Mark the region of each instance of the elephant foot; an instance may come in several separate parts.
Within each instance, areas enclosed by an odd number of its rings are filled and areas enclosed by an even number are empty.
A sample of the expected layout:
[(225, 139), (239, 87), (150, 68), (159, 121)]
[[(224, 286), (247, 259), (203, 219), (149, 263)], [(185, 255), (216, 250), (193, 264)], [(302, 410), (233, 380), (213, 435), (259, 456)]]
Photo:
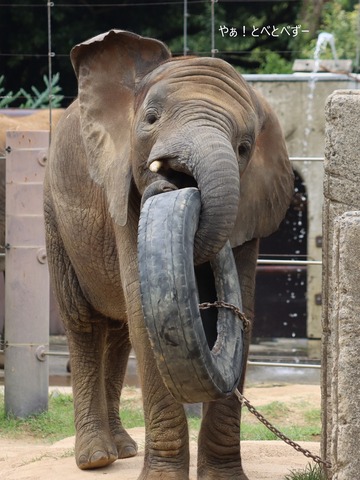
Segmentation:
[(100, 435), (95, 438), (83, 438), (82, 441), (76, 440), (75, 453), (77, 466), (82, 470), (93, 469), (104, 467), (112, 463), (118, 459), (118, 453), (115, 445), (110, 439), (107, 441), (101, 441), (101, 437)]
[(149, 469), (144, 469), (140, 476), (139, 475), (138, 480), (189, 480), (189, 474), (181, 471), (171, 472), (170, 470), (152, 471), (147, 470)]
[(234, 455), (232, 459), (230, 454), (226, 455), (225, 450), (221, 456), (221, 454), (214, 456), (205, 455), (200, 451), (198, 455), (198, 461), (197, 476), (198, 480), (249, 480), (242, 467), (241, 459), (238, 455)]
[(112, 433), (113, 439), (117, 449), (119, 459), (132, 457), (137, 455), (138, 449), (137, 444), (124, 429), (118, 429)]
[(85, 470), (90, 469), (94, 469), (104, 467), (112, 463), (119, 457), (112, 452), (110, 452), (98, 450), (91, 454), (83, 454), (77, 457), (77, 464), (80, 469)]
[(165, 457), (154, 459), (146, 455), (145, 456), (144, 466), (141, 473), (137, 480), (190, 480), (189, 475), (189, 468), (188, 461), (183, 459), (176, 459), (173, 457)]
[(198, 470), (198, 480), (220, 480), (218, 479), (225, 480), (249, 480), (248, 476), (244, 473), (241, 467), (236, 469), (223, 467), (221, 468), (207, 468), (205, 467)]

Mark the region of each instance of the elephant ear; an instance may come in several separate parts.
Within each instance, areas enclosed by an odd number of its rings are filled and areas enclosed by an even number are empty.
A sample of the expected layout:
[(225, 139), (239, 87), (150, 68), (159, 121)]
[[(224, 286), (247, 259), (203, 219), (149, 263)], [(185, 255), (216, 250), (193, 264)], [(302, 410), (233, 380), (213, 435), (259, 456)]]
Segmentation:
[(170, 52), (162, 42), (153, 39), (145, 38), (129, 32), (118, 30), (111, 30), (74, 47), (71, 52), (71, 60), (78, 79), (78, 91), (81, 131), (89, 165), (89, 172), (94, 181), (103, 187), (107, 195), (110, 212), (116, 223), (123, 227), (127, 221), (128, 201), (132, 175), (130, 160), (130, 129), (134, 113), (135, 88), (140, 79), (170, 57)]
[(294, 176), (280, 124), (273, 110), (263, 97), (256, 93), (260, 123), (260, 128), (250, 160), (245, 170), (241, 176), (240, 185), (240, 200), (238, 214), (233, 232), (230, 239), (233, 247), (240, 245), (254, 238), (259, 238), (267, 236), (277, 230), (287, 211), (294, 191)]

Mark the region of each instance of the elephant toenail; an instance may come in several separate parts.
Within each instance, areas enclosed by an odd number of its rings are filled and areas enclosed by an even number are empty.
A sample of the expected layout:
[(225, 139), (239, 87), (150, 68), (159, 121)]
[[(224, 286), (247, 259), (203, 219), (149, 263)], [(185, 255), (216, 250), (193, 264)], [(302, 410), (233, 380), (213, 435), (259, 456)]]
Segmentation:
[(89, 459), (84, 455), (80, 456), (78, 463), (79, 468), (83, 470), (92, 469), (103, 467), (112, 463), (117, 460), (117, 456), (112, 453), (107, 454), (106, 452), (102, 451), (95, 451)]
[(134, 446), (126, 446), (119, 451), (119, 458), (127, 458), (135, 456), (137, 453), (137, 448)]

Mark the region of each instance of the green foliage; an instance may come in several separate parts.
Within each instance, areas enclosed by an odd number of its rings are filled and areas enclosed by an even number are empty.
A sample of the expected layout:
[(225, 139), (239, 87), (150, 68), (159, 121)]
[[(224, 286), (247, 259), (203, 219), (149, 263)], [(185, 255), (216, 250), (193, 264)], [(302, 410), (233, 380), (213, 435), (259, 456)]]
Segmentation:
[(285, 476), (284, 480), (326, 480), (326, 476), (321, 466), (308, 464), (305, 470), (292, 470), (289, 475)]
[[(250, 2), (215, 2), (215, 42), (216, 56), (224, 59), (245, 73), (290, 73), (295, 58), (313, 58), (316, 41), (319, 31), (327, 31), (334, 34), (339, 57), (355, 60), (358, 32), (358, 0), (329, 0), (323, 3), (321, 8), (316, 8), (321, 2), (304, 1)], [(111, 28), (116, 27), (159, 39), (167, 44), (175, 55), (182, 55), (184, 46), (183, 29), (183, 2), (150, 2), (148, 6), (141, 0), (135, 0), (130, 3), (126, 0), (116, 0), (116, 6), (104, 5), (96, 0), (89, 0), (76, 6), (61, 4), (51, 9), (51, 23), (52, 27), (51, 50), (56, 54), (52, 57), (53, 71), (61, 71), (61, 79), (64, 95), (64, 103), (68, 104), (77, 94), (76, 80), (69, 57), (69, 52), (75, 44)], [(30, 2), (27, 7), (22, 0), (14, 0), (0, 7), (0, 41), (2, 53), (2, 68), (7, 80), (13, 91), (18, 92), (22, 88), (37, 101), (42, 102), (42, 94), (33, 90), (34, 78), (41, 78), (48, 71), (48, 46), (46, 14), (46, 3), (36, 8)], [(190, 54), (211, 55), (211, 2), (192, 2), (188, 1), (187, 44)], [(276, 37), (270, 35), (251, 36), (253, 27), (273, 26), (281, 30), (283, 27), (301, 25), (303, 29), (310, 28), (310, 33), (301, 33), (295, 37), (284, 33)], [(222, 25), (237, 29), (237, 37), (222, 36), (218, 28)], [(329, 50), (324, 53), (324, 58), (331, 55)], [(246, 26), (246, 35), (242, 34)], [(25, 103), (30, 100), (26, 96)], [(82, 21), (78, 21), (80, 14)]]
[(359, 8), (359, 4), (353, 10), (347, 11), (341, 8), (341, 5), (333, 0), (324, 6), (324, 13), (323, 22), (321, 26), (324, 31), (329, 31), (334, 34), (336, 47), (339, 58), (345, 58), (354, 60), (356, 55), (356, 44), (359, 35), (357, 21), (358, 23)]
[(257, 73), (268, 74), (288, 74), (292, 73), (292, 62), (287, 60), (278, 53), (267, 49), (255, 48), (252, 52), (252, 58), (259, 62), (260, 66)]
[[(157, 0), (148, 4), (142, 0), (116, 0), (116, 6), (111, 6), (111, 2), (103, 5), (97, 0), (88, 0), (77, 5), (67, 4), (55, 5), (51, 10), (51, 49), (55, 54), (52, 58), (53, 70), (61, 72), (61, 81), (65, 98), (63, 103), (68, 104), (77, 94), (76, 78), (69, 58), (69, 52), (75, 44), (114, 27), (132, 31), (141, 35), (157, 38), (167, 44), (175, 55), (181, 55), (183, 51), (183, 2), (163, 2)], [(289, 37), (283, 34), (278, 38), (263, 36), (256, 38), (251, 36), (252, 26), (261, 26), (272, 25), (279, 26), (294, 25), (302, 2), (287, 1), (275, 2), (219, 2), (214, 3), (215, 19), (215, 47), (218, 56), (228, 61), (243, 72), (256, 73), (280, 73), (292, 63), (292, 53), (288, 47)], [(13, 0), (0, 7), (0, 40), (2, 56), (2, 69), (11, 88), (16, 91), (22, 88), (29, 92), (35, 78), (40, 78), (48, 71), (48, 46), (46, 12), (46, 2), (35, 7), (30, 1), (28, 5), (22, 0)], [(196, 2), (188, 1), (187, 33), (189, 53), (211, 56), (211, 1)], [(246, 26), (248, 33), (244, 38), (240, 33), (237, 38), (222, 37), (219, 31), (220, 25), (237, 28), (241, 31), (242, 26)], [(267, 53), (260, 58), (255, 49), (260, 49)]]
[(4, 75), (3, 75), (1, 76), (0, 77), (0, 108), (4, 108), (8, 106), (11, 102), (15, 101), (21, 95), (21, 91), (19, 91), (15, 94), (11, 91), (5, 93), (5, 89), (2, 85), (4, 81)]
[[(241, 2), (228, 5), (216, 4), (215, 15), (215, 42), (216, 56), (225, 59), (243, 73), (291, 73), (292, 61), (292, 54), (288, 47), (290, 36), (285, 33), (281, 34), (281, 30), (289, 25), (295, 25), (296, 10), (297, 6), (292, 2), (282, 2), (272, 3), (266, 7), (248, 3), (245, 7)], [(203, 28), (194, 39), (195, 43), (194, 53), (209, 52), (210, 38), (210, 7), (207, 5), (208, 12), (202, 16)], [(260, 33), (265, 26), (271, 33), (274, 27), (277, 32), (276, 37), (265, 33)]]
[(2, 85), (4, 80), (4, 75), (0, 76), (0, 108), (6, 108), (10, 106), (14, 106), (18, 108), (34, 109), (41, 108), (49, 108), (51, 99), (51, 106), (54, 108), (59, 108), (64, 97), (60, 94), (61, 88), (58, 84), (60, 76), (58, 72), (52, 78), (51, 82), (49, 82), (49, 78), (44, 74), (43, 79), (46, 88), (40, 92), (35, 86), (31, 86), (31, 93), (28, 93), (24, 88), (20, 88), (18, 92), (14, 94), (12, 91), (6, 93), (5, 89)]
[[(360, 46), (356, 44), (359, 42), (359, 4), (348, 0), (339, 1), (337, 0), (330, 0), (323, 6), (321, 21), (317, 35), (321, 32), (328, 32), (334, 35), (337, 54), (339, 59), (350, 59), (354, 62), (356, 58), (356, 50)], [(296, 47), (300, 50), (299, 58), (313, 58), (317, 39), (317, 36), (309, 42), (305, 42), (303, 37), (299, 42)], [(322, 59), (332, 59), (332, 55), (330, 46), (320, 54)]]

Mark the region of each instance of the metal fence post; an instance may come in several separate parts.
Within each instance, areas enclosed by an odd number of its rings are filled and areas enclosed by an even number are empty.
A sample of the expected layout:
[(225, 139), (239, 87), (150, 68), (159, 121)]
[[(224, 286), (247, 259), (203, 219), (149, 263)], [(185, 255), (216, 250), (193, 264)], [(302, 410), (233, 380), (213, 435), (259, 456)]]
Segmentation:
[(49, 141), (48, 131), (36, 132), (25, 132), (13, 131), (7, 133), (6, 178), (6, 247), (5, 306), (5, 411), (18, 417), (24, 417), (47, 410), (48, 404), (48, 360), (41, 355), (43, 348), (48, 349), (49, 339), (49, 277), (46, 258), (43, 213), (43, 180)]

